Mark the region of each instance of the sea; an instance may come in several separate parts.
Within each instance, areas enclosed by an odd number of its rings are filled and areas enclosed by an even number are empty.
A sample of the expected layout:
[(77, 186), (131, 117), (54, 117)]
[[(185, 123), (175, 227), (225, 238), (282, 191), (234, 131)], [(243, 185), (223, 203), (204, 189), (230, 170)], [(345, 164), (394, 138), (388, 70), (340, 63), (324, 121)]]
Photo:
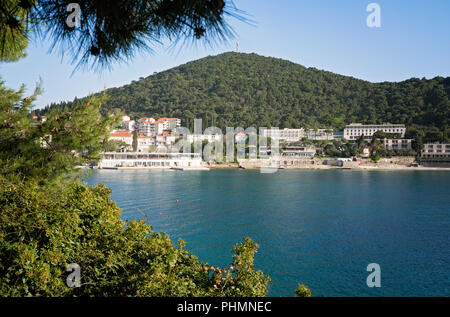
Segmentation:
[[(312, 291), (314, 296), (401, 296), (450, 296), (450, 171), (363, 171), (341, 170), (282, 170), (268, 175), (256, 170), (222, 169), (207, 171), (94, 170), (87, 180), (90, 185), (102, 183), (112, 189), (111, 197), (123, 211), (123, 220), (143, 219), (157, 232), (166, 232), (175, 243), (180, 238), (187, 242), (186, 248), (210, 265), (224, 267), (231, 263), (233, 246), (248, 237), (258, 243), (259, 248), (255, 258), (255, 268), (262, 271), (271, 278), (269, 296), (279, 297), (292, 296), (298, 284), (306, 284)], [(368, 283), (367, 279), (374, 281), (372, 273), (378, 274), (379, 286)], [(373, 264), (378, 265), (379, 271), (372, 271)]]

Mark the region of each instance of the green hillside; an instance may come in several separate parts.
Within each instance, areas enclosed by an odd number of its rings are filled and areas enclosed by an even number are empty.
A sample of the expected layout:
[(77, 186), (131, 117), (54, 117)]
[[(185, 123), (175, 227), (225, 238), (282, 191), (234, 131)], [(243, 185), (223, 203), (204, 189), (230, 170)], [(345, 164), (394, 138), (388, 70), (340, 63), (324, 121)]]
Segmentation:
[[(120, 88), (112, 88), (107, 90), (110, 99), (104, 110), (118, 108), (131, 116), (175, 116), (183, 119), (183, 125), (191, 127), (194, 118), (203, 118), (205, 127), (213, 125), (223, 128), (227, 126), (242, 127), (254, 126), (302, 127), (326, 127), (340, 129), (347, 123), (353, 122), (374, 123), (404, 123), (409, 127), (417, 125), (429, 131), (447, 133), (450, 115), (450, 78), (437, 77), (430, 80), (413, 78), (402, 82), (373, 83), (312, 68), (307, 68), (288, 61), (251, 54), (237, 53), (227, 53), (216, 56), (206, 57), (148, 77), (140, 79)], [(51, 107), (68, 107), (71, 103), (62, 103)]]

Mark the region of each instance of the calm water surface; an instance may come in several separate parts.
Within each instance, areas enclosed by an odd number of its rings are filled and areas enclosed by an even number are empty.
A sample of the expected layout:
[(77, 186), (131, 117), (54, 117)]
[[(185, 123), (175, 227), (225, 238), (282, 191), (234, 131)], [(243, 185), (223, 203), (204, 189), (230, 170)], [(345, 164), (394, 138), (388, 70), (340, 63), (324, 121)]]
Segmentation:
[[(450, 296), (450, 172), (440, 172), (320, 171), (281, 171), (275, 174), (261, 174), (257, 171), (231, 170), (216, 170), (207, 172), (153, 171), (114, 171), (102, 170), (93, 172), (88, 180), (88, 184), (103, 183), (112, 189), (112, 197), (123, 210), (123, 219), (145, 219), (155, 230), (168, 233), (174, 241), (182, 237), (187, 243), (187, 248), (208, 264), (224, 266), (230, 263), (232, 246), (246, 237), (250, 237), (261, 245), (254, 264), (272, 278), (270, 296), (292, 296), (298, 282), (308, 285), (316, 296)], [(366, 286), (367, 268), (368, 263), (378, 263), (381, 267), (381, 288), (371, 289)]]

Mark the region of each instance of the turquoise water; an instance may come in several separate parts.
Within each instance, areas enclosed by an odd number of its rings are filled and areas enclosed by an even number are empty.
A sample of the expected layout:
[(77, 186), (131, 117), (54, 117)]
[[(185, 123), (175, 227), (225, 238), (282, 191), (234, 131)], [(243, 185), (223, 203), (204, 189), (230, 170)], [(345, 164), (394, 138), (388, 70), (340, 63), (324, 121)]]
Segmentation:
[[(101, 170), (93, 173), (88, 180), (88, 184), (103, 183), (112, 189), (112, 197), (123, 210), (123, 219), (145, 219), (155, 230), (168, 233), (175, 242), (179, 237), (187, 241), (187, 248), (209, 264), (223, 266), (230, 263), (232, 246), (248, 236), (261, 245), (254, 264), (272, 278), (270, 296), (292, 296), (298, 282), (308, 285), (316, 296), (450, 296), (450, 172), (434, 172), (328, 171), (281, 171), (275, 174), (261, 174), (257, 171), (231, 170), (216, 170), (207, 172), (151, 171), (115, 171)], [(366, 284), (367, 273), (366, 268), (369, 263), (378, 263), (381, 267), (381, 288), (368, 288)]]

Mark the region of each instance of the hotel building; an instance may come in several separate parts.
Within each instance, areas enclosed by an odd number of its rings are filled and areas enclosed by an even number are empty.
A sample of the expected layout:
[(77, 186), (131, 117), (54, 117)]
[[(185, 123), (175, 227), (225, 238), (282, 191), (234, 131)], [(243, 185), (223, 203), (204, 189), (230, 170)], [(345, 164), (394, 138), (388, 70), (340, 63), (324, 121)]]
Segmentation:
[(152, 118), (142, 118), (138, 120), (138, 132), (145, 136), (156, 136), (166, 131), (172, 131), (181, 126), (181, 120), (177, 118), (163, 118), (156, 120)]
[(421, 155), (419, 159), (420, 164), (426, 167), (441, 167), (450, 168), (450, 143), (429, 143), (424, 145)]
[(383, 139), (382, 140), (382, 144), (386, 150), (410, 150), (412, 149), (412, 145), (413, 139), (389, 139), (385, 138)]
[(264, 137), (269, 137), (273, 139), (283, 140), (289, 142), (295, 142), (300, 140), (304, 137), (305, 133), (304, 129), (273, 129), (261, 128), (263, 138)]
[(137, 169), (205, 169), (202, 165), (202, 159), (201, 154), (193, 153), (118, 153), (113, 152), (109, 153), (101, 153), (100, 156), (99, 169), (130, 169), (128, 168)]
[(427, 143), (429, 144), (425, 144), (421, 153), (421, 158), (426, 159), (435, 159), (446, 160), (450, 160), (450, 143)]
[(166, 131), (172, 131), (181, 126), (181, 119), (175, 118), (161, 118), (157, 120), (158, 123), (162, 123), (163, 125), (163, 130)]
[(399, 134), (403, 138), (405, 134), (406, 130), (405, 125), (401, 124), (393, 124), (371, 125), (364, 125), (360, 123), (354, 123), (347, 125), (344, 129), (344, 139), (349, 140), (357, 140), (360, 136), (364, 136), (365, 138), (369, 138), (373, 136), (377, 131), (381, 131), (386, 133)]

